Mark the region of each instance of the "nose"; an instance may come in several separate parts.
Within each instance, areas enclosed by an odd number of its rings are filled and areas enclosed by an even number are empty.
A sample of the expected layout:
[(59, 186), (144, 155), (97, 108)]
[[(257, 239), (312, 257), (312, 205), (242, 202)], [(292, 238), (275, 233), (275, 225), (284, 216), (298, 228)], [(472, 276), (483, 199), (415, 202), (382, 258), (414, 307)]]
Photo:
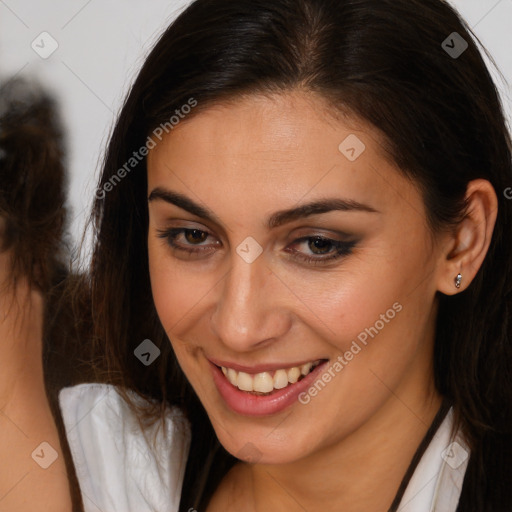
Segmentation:
[(241, 352), (256, 350), (274, 342), (281, 337), (291, 328), (291, 317), (285, 306), (285, 300), (280, 300), (284, 291), (281, 283), (266, 264), (263, 255), (253, 262), (247, 263), (235, 253), (230, 270), (220, 285), (215, 309), (211, 317), (211, 327), (222, 343), (234, 351)]

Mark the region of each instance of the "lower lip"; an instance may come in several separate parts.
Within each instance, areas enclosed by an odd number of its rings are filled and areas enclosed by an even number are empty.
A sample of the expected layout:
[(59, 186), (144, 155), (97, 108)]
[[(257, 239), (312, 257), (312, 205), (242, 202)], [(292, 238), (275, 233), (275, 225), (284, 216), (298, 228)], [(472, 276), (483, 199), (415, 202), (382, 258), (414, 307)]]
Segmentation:
[(296, 383), (289, 385), (285, 388), (273, 392), (269, 395), (254, 395), (248, 392), (242, 391), (232, 385), (217, 366), (211, 363), (213, 378), (219, 392), (222, 397), (229, 407), (235, 412), (242, 415), (251, 416), (264, 416), (279, 413), (297, 401), (300, 394), (310, 387), (317, 377), (322, 371), (328, 361), (324, 361), (315, 368), (312, 372)]

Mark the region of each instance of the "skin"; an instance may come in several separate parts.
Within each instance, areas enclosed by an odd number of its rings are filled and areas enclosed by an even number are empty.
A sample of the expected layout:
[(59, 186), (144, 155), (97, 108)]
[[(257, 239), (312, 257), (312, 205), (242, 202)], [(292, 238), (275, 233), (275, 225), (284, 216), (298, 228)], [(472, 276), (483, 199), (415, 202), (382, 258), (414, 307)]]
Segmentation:
[[(45, 391), (42, 361), (42, 337), (44, 301), (41, 293), (31, 288), (25, 279), (19, 279), (15, 287), (11, 282), (10, 264), (12, 255), (9, 251), (0, 252), (0, 344), (2, 351), (2, 369), (0, 373), (0, 456), (3, 462), (0, 466), (0, 512), (14, 510), (19, 511), (70, 512), (71, 501), (65, 464), (57, 431)], [(45, 470), (31, 457), (35, 449), (40, 461), (47, 461), (50, 453), (46, 448), (36, 450), (42, 442), (48, 442), (58, 455), (57, 459)], [(0, 216), (0, 240), (3, 223)]]
[[(479, 179), (468, 186), (469, 214), (456, 231), (434, 235), (427, 224), (422, 198), (414, 184), (405, 179), (382, 148), (382, 137), (376, 129), (355, 116), (334, 116), (321, 98), (300, 90), (270, 97), (251, 96), (206, 109), (178, 125), (148, 156), (148, 197), (156, 187), (182, 194), (213, 212), (218, 221), (206, 220), (162, 199), (150, 199), (148, 243), (151, 280), (156, 309), (184, 371), (206, 409), (222, 445), (235, 456), (250, 443), (257, 448), (255, 463), (239, 462), (224, 479), (207, 508), (209, 512), (232, 510), (261, 511), (387, 511), (412, 457), (439, 408), (441, 400), (433, 385), (432, 355), (438, 292), (453, 294), (469, 286), (487, 251), (496, 216), (497, 198), (489, 183)], [(223, 401), (212, 381), (208, 357), (250, 366), (282, 362), (283, 369), (303, 360), (329, 359), (329, 365), (348, 350), (358, 334), (374, 324), (397, 302), (403, 307), (307, 406), (297, 402), (278, 414), (254, 418), (235, 413)], [(377, 212), (335, 211), (303, 217), (269, 230), (265, 223), (269, 214), (324, 198), (344, 198), (366, 204)], [(309, 243), (298, 239), (317, 236), (357, 241), (350, 254), (317, 266), (299, 259), (298, 254), (319, 258)], [(160, 233), (171, 228), (199, 229), (210, 234), (199, 245), (206, 251), (198, 256), (174, 249)], [(352, 133), (365, 143), (366, 150), (352, 163), (337, 148)], [(253, 263), (246, 263), (235, 250), (249, 236), (253, 237), (264, 251)], [(187, 238), (182, 234), (174, 241), (185, 249), (198, 247), (198, 238)], [(464, 276), (460, 290), (455, 289), (453, 280), (460, 270)]]

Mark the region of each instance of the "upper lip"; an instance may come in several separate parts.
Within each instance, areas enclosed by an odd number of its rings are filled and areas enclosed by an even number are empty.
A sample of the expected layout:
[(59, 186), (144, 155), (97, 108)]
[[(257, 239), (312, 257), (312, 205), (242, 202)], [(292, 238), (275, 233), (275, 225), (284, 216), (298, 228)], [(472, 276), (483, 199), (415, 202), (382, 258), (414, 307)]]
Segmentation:
[(286, 369), (294, 367), (298, 367), (311, 362), (324, 361), (326, 360), (322, 358), (306, 359), (299, 362), (287, 363), (288, 362), (270, 363), (263, 363), (252, 365), (244, 365), (236, 363), (209, 358), (209, 361), (216, 366), (221, 367), (229, 368), (249, 374), (255, 374), (267, 371), (269, 372), (281, 369)]

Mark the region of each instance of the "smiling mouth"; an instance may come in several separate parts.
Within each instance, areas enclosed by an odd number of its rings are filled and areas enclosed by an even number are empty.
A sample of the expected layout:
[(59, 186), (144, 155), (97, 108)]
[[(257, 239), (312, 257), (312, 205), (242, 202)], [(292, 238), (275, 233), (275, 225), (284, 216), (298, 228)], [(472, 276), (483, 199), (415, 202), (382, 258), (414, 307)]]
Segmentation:
[(301, 380), (314, 370), (320, 364), (325, 360), (316, 360), (318, 361), (309, 362), (302, 365), (288, 368), (271, 371), (266, 371), (255, 374), (251, 374), (229, 368), (223, 366), (219, 367), (226, 378), (232, 385), (242, 391), (258, 396), (269, 395), (278, 390), (283, 389)]

